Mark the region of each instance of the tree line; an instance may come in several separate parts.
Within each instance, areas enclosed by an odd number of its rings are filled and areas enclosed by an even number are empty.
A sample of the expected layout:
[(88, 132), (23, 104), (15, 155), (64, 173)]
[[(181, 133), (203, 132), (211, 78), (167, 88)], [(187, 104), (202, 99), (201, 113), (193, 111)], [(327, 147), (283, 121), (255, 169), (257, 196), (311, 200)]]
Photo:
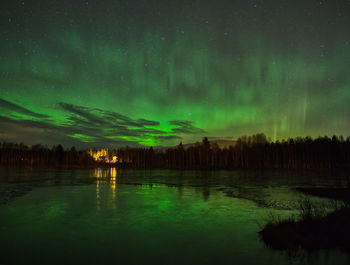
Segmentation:
[[(350, 136), (346, 140), (341, 136), (310, 138), (312, 137), (299, 137), (275, 142), (269, 141), (264, 134), (257, 134), (249, 137), (245, 136), (239, 138), (229, 147), (221, 148), (215, 143), (210, 143), (206, 136), (201, 142), (186, 147), (181, 143), (177, 146), (164, 149), (144, 148), (131, 148), (127, 147), (118, 149), (108, 150), (108, 153), (118, 156), (118, 162), (112, 165), (123, 168), (136, 168), (153, 169), (157, 168), (180, 169), (317, 169), (350, 168)], [(0, 165), (14, 165), (21, 164), (25, 165), (52, 166), (111, 166), (103, 159), (95, 160), (91, 154), (91, 150), (87, 151), (77, 151), (74, 147), (66, 150), (60, 145), (49, 148), (39, 145), (35, 145), (30, 148), (22, 144), (8, 143), (2, 143), (0, 150)]]
[(5, 142), (1, 144), (0, 151), (0, 165), (15, 165), (38, 166), (90, 166), (94, 165), (94, 159), (85, 151), (77, 151), (75, 147), (65, 150), (62, 145), (54, 146), (51, 148), (38, 144), (34, 145), (30, 147), (21, 143), (7, 143)]

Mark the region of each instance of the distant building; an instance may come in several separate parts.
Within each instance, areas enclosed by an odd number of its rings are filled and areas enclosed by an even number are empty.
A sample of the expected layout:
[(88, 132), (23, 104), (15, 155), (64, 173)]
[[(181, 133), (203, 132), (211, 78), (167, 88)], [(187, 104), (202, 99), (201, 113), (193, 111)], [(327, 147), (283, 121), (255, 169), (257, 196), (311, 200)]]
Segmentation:
[(89, 155), (93, 157), (95, 161), (109, 163), (116, 163), (118, 162), (118, 158), (115, 154), (111, 154), (111, 151), (108, 149), (106, 149), (94, 150), (91, 149), (88, 151)]

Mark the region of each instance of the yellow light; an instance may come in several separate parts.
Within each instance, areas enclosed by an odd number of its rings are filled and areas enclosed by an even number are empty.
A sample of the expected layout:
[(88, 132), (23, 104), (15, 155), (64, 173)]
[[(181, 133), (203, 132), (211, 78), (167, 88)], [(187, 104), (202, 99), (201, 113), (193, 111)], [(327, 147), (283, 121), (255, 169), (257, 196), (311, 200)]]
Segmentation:
[(114, 166), (112, 169), (111, 167), (111, 177), (115, 179), (117, 176), (117, 170)]
[(94, 151), (90, 149), (88, 153), (89, 153), (91, 157), (92, 156), (95, 161), (100, 161), (105, 160), (108, 164), (111, 160), (109, 158), (109, 154), (108, 156), (109, 150), (107, 149), (103, 149)]
[(112, 189), (114, 190), (116, 189), (116, 185), (117, 169), (114, 167), (110, 169), (111, 179), (112, 185)]

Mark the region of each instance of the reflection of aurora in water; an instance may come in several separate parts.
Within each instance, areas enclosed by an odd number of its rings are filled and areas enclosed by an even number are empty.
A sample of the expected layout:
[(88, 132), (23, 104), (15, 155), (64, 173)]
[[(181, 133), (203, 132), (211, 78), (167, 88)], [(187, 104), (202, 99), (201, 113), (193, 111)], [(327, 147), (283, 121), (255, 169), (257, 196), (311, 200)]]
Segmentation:
[[(333, 178), (309, 173), (292, 172), (287, 176), (280, 172), (207, 171), (133, 170), (102, 168), (100, 169), (64, 171), (36, 171), (24, 172), (26, 176), (36, 177), (44, 182), (49, 178), (55, 180), (61, 175), (62, 182), (53, 181), (44, 188), (37, 188), (5, 205), (0, 205), (0, 248), (2, 252), (0, 259), (4, 264), (37, 264), (38, 259), (44, 264), (114, 264), (159, 264), (256, 264), (257, 259), (261, 265), (300, 265), (298, 256), (294, 263), (283, 253), (266, 248), (258, 239), (259, 224), (264, 223), (270, 212), (283, 218), (295, 213), (294, 202), (298, 201), (300, 195), (292, 188), (296, 186), (305, 186), (320, 183), (325, 186), (342, 185)], [(331, 250), (307, 256), (311, 264), (328, 265), (333, 264), (348, 265), (348, 256), (338, 251)], [(0, 180), (17, 179), (20, 175), (18, 171), (0, 171)], [(90, 180), (79, 186), (74, 182), (85, 178)], [(320, 198), (310, 198), (316, 202), (325, 202)], [(229, 194), (239, 197), (227, 196), (226, 191), (233, 191)], [(27, 185), (24, 181), (15, 185)]]

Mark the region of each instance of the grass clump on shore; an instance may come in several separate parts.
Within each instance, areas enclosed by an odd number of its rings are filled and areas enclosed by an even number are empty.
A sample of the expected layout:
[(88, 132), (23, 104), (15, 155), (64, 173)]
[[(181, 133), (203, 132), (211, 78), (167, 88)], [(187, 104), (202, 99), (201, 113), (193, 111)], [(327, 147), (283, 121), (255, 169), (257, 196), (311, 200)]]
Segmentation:
[(333, 202), (329, 204), (318, 205), (314, 204), (307, 198), (299, 202), (299, 215), (283, 220), (273, 217), (268, 224), (266, 224), (260, 232), (260, 237), (266, 245), (275, 249), (286, 250), (297, 250), (299, 249), (312, 250), (334, 248), (339, 248), (350, 252), (350, 205), (346, 202), (341, 203), (337, 202)]

